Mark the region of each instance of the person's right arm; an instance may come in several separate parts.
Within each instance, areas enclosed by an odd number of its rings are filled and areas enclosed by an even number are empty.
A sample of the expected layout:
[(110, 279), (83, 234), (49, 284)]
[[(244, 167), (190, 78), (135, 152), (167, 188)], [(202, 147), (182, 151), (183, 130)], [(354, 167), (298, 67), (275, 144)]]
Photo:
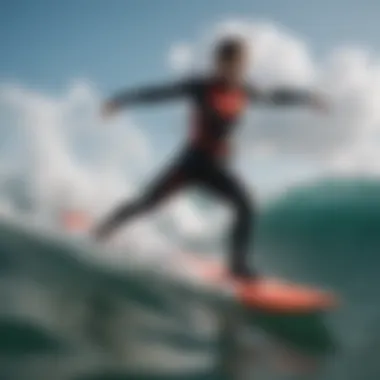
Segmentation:
[(118, 111), (131, 105), (152, 103), (179, 98), (186, 95), (191, 91), (192, 85), (192, 80), (185, 80), (183, 81), (176, 82), (169, 84), (157, 85), (153, 86), (137, 88), (121, 92), (112, 97), (106, 101), (103, 107), (103, 113), (107, 115)]

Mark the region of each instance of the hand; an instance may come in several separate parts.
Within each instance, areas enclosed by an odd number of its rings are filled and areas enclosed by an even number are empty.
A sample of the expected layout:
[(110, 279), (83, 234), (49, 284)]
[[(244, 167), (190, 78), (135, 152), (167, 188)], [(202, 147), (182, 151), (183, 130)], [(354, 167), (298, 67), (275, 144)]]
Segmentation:
[(110, 101), (108, 101), (102, 105), (101, 112), (102, 117), (106, 119), (112, 116), (117, 112), (118, 108), (118, 107), (115, 102)]

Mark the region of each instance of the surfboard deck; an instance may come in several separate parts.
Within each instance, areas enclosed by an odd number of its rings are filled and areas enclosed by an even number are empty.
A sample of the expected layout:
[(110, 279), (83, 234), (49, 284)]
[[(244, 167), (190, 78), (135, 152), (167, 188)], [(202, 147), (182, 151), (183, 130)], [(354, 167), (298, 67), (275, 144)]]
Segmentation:
[(193, 271), (200, 279), (211, 285), (218, 286), (222, 288), (228, 286), (236, 300), (244, 306), (250, 308), (269, 312), (288, 313), (302, 313), (322, 311), (332, 309), (338, 305), (338, 297), (333, 293), (328, 291), (324, 291), (318, 288), (289, 282), (276, 278), (259, 277), (251, 280), (245, 280), (234, 278), (228, 273), (227, 267), (217, 260), (206, 259), (187, 254), (186, 257), (186, 264), (188, 269)]

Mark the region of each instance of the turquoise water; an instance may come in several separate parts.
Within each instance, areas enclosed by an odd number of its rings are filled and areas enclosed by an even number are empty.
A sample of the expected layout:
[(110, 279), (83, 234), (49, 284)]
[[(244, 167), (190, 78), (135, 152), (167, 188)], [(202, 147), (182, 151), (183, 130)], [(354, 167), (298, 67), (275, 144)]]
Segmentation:
[(283, 316), (249, 312), (224, 299), (206, 295), (201, 288), (191, 290), (164, 275), (131, 265), (126, 267), (105, 262), (109, 252), (98, 252), (89, 243), (76, 241), (38, 228), (34, 230), (6, 219), (0, 222), (0, 298), (2, 305), (0, 316), (0, 379), (73, 379), (202, 379), (241, 378), (265, 380), (276, 379), (376, 380), (380, 378), (380, 364), (377, 358), (380, 346), (380, 310), (378, 270), (380, 245), (380, 181), (362, 180), (329, 180), (291, 190), (263, 207), (260, 219), (255, 261), (263, 272), (300, 282), (321, 286), (339, 293), (344, 301), (338, 310), (325, 314)]

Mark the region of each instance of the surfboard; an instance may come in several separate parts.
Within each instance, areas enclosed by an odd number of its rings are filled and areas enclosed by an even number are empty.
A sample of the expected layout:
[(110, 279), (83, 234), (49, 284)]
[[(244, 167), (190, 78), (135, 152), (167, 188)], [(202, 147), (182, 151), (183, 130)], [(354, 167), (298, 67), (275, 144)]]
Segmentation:
[(314, 288), (296, 284), (287, 283), (278, 279), (266, 278), (262, 278), (246, 283), (238, 282), (234, 285), (236, 292), (236, 296), (242, 304), (250, 307), (262, 309), (267, 311), (280, 312), (295, 312), (293, 313), (320, 311), (329, 309), (337, 305), (336, 296), (331, 293)]
[(243, 280), (234, 278), (229, 275), (227, 267), (218, 261), (200, 258), (193, 255), (186, 255), (186, 268), (194, 273), (202, 281), (214, 286), (219, 286), (222, 290), (227, 287), (236, 301), (247, 308), (260, 310), (268, 312), (289, 313), (306, 313), (328, 310), (338, 306), (338, 297), (332, 292), (322, 290), (316, 287), (293, 283), (277, 278), (259, 277), (252, 280)]

